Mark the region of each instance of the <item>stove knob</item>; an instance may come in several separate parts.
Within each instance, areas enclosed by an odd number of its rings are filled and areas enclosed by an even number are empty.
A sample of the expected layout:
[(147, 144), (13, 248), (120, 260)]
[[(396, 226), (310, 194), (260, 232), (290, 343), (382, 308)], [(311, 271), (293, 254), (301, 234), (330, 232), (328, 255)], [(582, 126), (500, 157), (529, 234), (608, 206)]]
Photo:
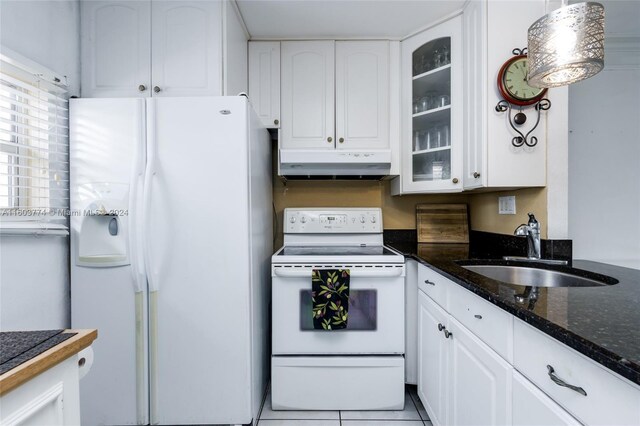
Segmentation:
[(374, 223), (376, 222), (376, 217), (374, 216), (371, 217), (371, 222)]
[(361, 223), (365, 223), (365, 216), (363, 215), (361, 215), (360, 220)]
[(294, 223), (296, 222), (296, 218), (292, 216), (290, 219), (290, 223)]
[(302, 222), (300, 223), (304, 223), (302, 224), (306, 223), (306, 218), (307, 217), (303, 216), (300, 221)]

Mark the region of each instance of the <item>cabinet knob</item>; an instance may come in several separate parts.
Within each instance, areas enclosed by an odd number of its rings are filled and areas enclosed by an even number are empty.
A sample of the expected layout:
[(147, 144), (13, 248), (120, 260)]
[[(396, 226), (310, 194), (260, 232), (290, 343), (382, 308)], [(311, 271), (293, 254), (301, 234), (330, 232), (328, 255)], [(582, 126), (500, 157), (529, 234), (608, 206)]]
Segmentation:
[(327, 142), (331, 143), (333, 140), (333, 138), (332, 137), (328, 137), (327, 140)]
[(426, 280), (424, 281), (426, 285), (427, 284), (434, 286), (436, 285), (435, 283), (429, 280)]
[(483, 318), (482, 315), (476, 314), (473, 316), (477, 319), (481, 319)]
[(446, 338), (448, 338), (452, 337), (452, 333), (449, 331), (445, 329), (444, 332)]
[(455, 185), (456, 184), (459, 182), (458, 178), (453, 178), (452, 181)]
[(439, 331), (443, 331), (445, 328), (440, 322), (438, 325), (438, 329)]
[(158, 86), (154, 86), (153, 90), (155, 93), (159, 93), (161, 90), (162, 89)]
[(339, 138), (339, 143), (344, 143), (344, 138), (340, 137), (342, 138)]
[(474, 172), (473, 175), (474, 179), (475, 177), (476, 179), (480, 177), (480, 173), (478, 172)]
[(279, 124), (279, 120), (277, 119), (274, 120), (274, 125), (278, 125)]
[(143, 92), (146, 91), (146, 86), (142, 84), (138, 86), (138, 88), (139, 92)]

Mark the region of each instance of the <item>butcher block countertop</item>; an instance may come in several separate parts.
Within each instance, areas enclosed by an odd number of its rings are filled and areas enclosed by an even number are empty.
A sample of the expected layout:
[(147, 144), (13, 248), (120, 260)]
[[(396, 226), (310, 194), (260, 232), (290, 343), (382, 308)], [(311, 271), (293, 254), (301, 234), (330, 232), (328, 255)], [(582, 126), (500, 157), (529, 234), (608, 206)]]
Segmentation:
[(97, 337), (97, 329), (84, 329), (76, 330), (70, 329), (68, 330), (28, 331), (18, 332), (0, 332), (0, 357), (2, 361), (0, 365), (0, 371), (4, 371), (0, 376), (0, 397), (45, 371), (90, 346)]

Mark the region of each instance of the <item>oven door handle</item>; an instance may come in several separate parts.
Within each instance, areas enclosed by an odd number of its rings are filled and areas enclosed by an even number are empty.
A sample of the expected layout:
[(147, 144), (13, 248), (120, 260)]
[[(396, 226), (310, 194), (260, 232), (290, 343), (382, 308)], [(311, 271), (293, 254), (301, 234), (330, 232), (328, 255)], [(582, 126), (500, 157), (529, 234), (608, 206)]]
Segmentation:
[[(404, 268), (371, 268), (372, 270), (351, 269), (350, 274), (351, 278), (380, 278), (399, 277), (403, 275)], [(273, 267), (274, 276), (290, 278), (310, 278), (313, 269), (309, 268), (289, 268)]]

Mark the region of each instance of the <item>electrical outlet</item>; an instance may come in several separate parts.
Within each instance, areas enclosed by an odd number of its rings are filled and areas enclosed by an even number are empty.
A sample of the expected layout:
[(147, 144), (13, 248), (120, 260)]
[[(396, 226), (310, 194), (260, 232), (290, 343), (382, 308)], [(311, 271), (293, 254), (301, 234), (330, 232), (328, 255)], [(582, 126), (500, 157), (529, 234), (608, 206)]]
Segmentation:
[(499, 214), (504, 215), (516, 215), (516, 196), (503, 196), (499, 198)]

